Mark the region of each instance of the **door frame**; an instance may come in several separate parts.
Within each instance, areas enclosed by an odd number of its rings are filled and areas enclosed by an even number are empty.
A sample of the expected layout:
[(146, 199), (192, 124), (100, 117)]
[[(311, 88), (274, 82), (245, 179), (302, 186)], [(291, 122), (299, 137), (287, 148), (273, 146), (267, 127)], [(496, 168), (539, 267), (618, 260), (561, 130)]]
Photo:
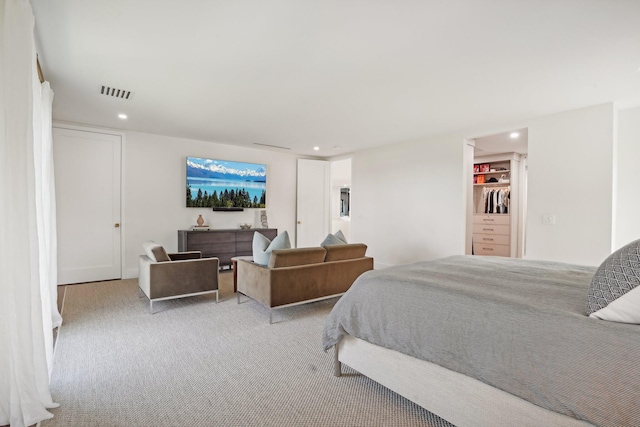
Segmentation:
[(317, 246), (327, 234), (331, 228), (330, 225), (331, 218), (330, 211), (330, 188), (331, 164), (330, 160), (317, 159), (297, 158), (296, 179), (296, 247), (299, 247), (306, 242), (300, 242), (301, 228), (306, 226), (307, 217), (301, 218), (301, 207), (300, 197), (301, 191), (300, 170), (309, 171), (303, 167), (306, 161), (309, 164), (322, 165), (324, 175), (322, 178), (323, 182), (322, 206), (322, 215), (323, 215), (321, 236), (319, 236), (320, 241), (316, 243), (310, 243), (311, 246)]
[(114, 129), (102, 128), (57, 121), (52, 121), (52, 128), (66, 129), (104, 134), (118, 136), (121, 138), (120, 162), (120, 186), (119, 190), (120, 194), (120, 278), (123, 279), (129, 278), (125, 276), (126, 267), (125, 263), (126, 259), (126, 222), (124, 214), (125, 210), (125, 196), (124, 198), (125, 178), (124, 168), (125, 162), (126, 132)]

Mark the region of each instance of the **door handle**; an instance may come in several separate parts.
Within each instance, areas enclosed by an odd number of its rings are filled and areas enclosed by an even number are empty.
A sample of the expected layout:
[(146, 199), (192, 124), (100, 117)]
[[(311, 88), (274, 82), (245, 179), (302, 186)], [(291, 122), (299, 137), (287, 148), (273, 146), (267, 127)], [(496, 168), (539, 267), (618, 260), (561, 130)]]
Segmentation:
[(118, 224), (117, 222), (114, 226), (115, 228), (119, 228), (120, 226), (119, 222)]
[(301, 224), (301, 221), (297, 221), (297, 224)]

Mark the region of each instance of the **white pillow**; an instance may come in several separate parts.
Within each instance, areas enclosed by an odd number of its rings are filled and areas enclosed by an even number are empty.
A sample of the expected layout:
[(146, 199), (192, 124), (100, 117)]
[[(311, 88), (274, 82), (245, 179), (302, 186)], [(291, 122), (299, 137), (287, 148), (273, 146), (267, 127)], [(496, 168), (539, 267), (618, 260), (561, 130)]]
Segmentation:
[(613, 301), (603, 308), (591, 314), (590, 317), (605, 320), (624, 323), (636, 324), (640, 324), (640, 287), (636, 287), (621, 297)]
[(587, 301), (587, 314), (591, 317), (606, 320), (627, 323), (640, 324), (640, 275), (640, 240), (636, 240), (615, 251), (599, 266), (595, 273), (590, 286)]
[(292, 247), (290, 241), (287, 230), (280, 234), (279, 234), (271, 241), (265, 236), (258, 232), (254, 232), (253, 243), (252, 241), (253, 257), (254, 263), (266, 266), (268, 265), (271, 253), (274, 249), (288, 249)]

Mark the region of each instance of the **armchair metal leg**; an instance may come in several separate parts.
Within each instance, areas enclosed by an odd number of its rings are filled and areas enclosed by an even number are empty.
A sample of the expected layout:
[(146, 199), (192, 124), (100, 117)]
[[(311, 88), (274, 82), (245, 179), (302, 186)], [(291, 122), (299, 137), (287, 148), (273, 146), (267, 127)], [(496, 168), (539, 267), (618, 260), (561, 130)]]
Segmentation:
[(341, 376), (341, 363), (338, 358), (338, 345), (334, 345), (334, 374), (337, 378)]
[(272, 310), (270, 307), (269, 312), (269, 323), (272, 324)]
[(218, 304), (219, 300), (219, 290), (216, 290), (216, 304)]
[(150, 314), (154, 314), (153, 307), (153, 300), (150, 299)]
[(139, 286), (138, 289), (138, 297), (140, 298), (144, 296), (144, 294), (141, 288)]

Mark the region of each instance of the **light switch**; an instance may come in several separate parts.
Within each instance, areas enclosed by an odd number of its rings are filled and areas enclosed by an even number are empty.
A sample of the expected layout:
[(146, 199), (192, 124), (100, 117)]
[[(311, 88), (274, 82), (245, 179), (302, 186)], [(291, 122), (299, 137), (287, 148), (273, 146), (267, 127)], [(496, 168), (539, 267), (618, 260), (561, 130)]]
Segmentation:
[(554, 225), (556, 222), (556, 218), (554, 214), (544, 214), (542, 217), (542, 223), (546, 225)]

